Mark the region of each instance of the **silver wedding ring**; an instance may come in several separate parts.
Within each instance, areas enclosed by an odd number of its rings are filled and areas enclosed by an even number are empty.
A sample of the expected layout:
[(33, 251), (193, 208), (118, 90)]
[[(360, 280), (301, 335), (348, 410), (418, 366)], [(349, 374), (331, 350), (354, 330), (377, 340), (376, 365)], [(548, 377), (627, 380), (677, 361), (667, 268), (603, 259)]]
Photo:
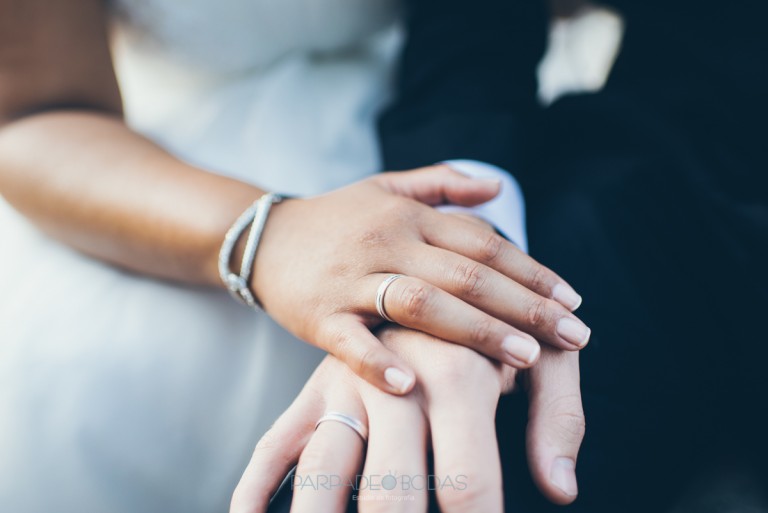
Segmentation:
[(334, 411), (327, 411), (316, 423), (315, 430), (322, 423), (328, 421), (339, 422), (353, 429), (362, 439), (364, 443), (367, 442), (368, 430), (364, 424), (358, 420), (343, 413)]
[(395, 321), (388, 315), (384, 306), (384, 298), (387, 290), (392, 283), (398, 279), (405, 276), (401, 274), (392, 274), (383, 281), (378, 288), (376, 296), (376, 308), (379, 315), (385, 320), (394, 323)]

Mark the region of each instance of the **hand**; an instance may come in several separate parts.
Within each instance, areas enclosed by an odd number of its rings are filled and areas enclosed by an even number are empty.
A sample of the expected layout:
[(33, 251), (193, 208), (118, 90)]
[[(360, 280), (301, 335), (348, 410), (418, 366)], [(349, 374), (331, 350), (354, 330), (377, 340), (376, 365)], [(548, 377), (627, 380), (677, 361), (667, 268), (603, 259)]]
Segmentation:
[[(329, 357), (321, 364), (296, 400), (259, 442), (232, 499), (230, 513), (264, 513), (270, 498), (289, 469), (298, 461), (292, 511), (299, 513), (311, 511), (344, 512), (351, 487), (317, 485), (325, 478), (335, 483), (353, 482), (362, 469), (362, 485), (356, 491), (360, 512), (380, 510), (384, 504), (399, 511), (426, 512), (427, 496), (420, 477), (428, 474), (426, 455), (430, 444), (434, 454), (434, 483), (441, 510), (447, 513), (468, 511), (501, 512), (503, 507), (501, 472), (494, 422), (498, 396), (515, 388), (515, 369), (493, 362), (472, 351), (402, 327), (388, 327), (380, 333), (382, 342), (413, 365), (419, 380), (415, 392), (401, 399), (384, 393), (355, 376), (335, 358)], [(529, 460), (535, 482), (549, 499), (561, 505), (572, 502), (576, 495), (574, 466), (584, 428), (578, 381), (578, 354), (546, 349), (530, 378), (530, 416), (528, 434)], [(323, 422), (315, 431), (315, 423), (327, 411), (341, 411), (360, 420), (370, 427), (368, 450), (355, 432), (338, 422)], [(372, 486), (391, 473), (395, 475), (394, 487)], [(376, 501), (376, 496), (389, 495), (388, 501)], [(393, 501), (393, 496), (411, 500)]]
[(578, 489), (575, 470), (578, 453), (585, 433), (585, 422), (580, 389), (579, 354), (550, 348), (544, 347), (538, 364), (522, 373), (521, 379), (528, 394), (529, 406), (526, 441), (528, 464), (534, 481), (543, 495), (556, 504), (565, 505), (574, 501), (578, 493)]
[(498, 235), (468, 220), (435, 211), (431, 206), (444, 203), (472, 205), (489, 200), (498, 193), (498, 183), (471, 179), (442, 166), (417, 171), (381, 174), (337, 191), (305, 200), (289, 200), (275, 206), (268, 220), (257, 256), (252, 285), (266, 310), (289, 331), (336, 356), (367, 381), (390, 393), (405, 394), (413, 385), (413, 371), (373, 336), (369, 330), (382, 322), (375, 309), (376, 290), (391, 272), (406, 275), (389, 286), (384, 303), (387, 313), (398, 323), (474, 349), (494, 359), (519, 369), (534, 364), (540, 351), (536, 339), (564, 349), (577, 350), (586, 344), (590, 330), (567, 309), (576, 307), (581, 299), (565, 281)]

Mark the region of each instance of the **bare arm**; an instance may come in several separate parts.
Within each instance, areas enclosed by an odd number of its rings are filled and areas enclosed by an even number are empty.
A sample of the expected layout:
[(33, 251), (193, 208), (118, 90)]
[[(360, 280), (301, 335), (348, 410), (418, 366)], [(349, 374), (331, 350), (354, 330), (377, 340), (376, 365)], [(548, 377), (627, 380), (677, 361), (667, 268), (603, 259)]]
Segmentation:
[[(471, 347), (516, 367), (532, 366), (539, 353), (536, 338), (574, 352), (586, 344), (590, 331), (566, 308), (554, 299), (564, 287), (574, 293), (562, 279), (495, 234), (467, 221), (435, 211), (431, 206), (448, 202), (471, 206), (494, 198), (500, 185), (471, 179), (440, 167), (418, 171), (381, 174), (322, 196), (279, 203), (272, 211), (261, 242), (251, 284), (268, 313), (287, 330), (339, 357), (360, 375), (388, 392), (405, 393), (413, 384), (412, 372), (368, 330), (380, 322), (374, 300), (378, 286), (390, 272), (408, 275), (389, 287), (386, 309), (397, 322)], [(121, 101), (108, 49), (104, 9), (100, 0), (0, 0), (0, 192), (14, 207), (47, 232), (83, 252), (144, 274), (195, 283), (218, 284), (216, 265), (218, 249), (230, 224), (263, 190), (189, 166), (130, 130), (122, 119)]]
[(228, 226), (262, 191), (250, 185), (199, 170), (179, 160), (131, 130), (123, 123), (121, 100), (109, 53), (103, 2), (96, 0), (0, 0), (0, 192), (10, 203), (49, 234), (88, 254), (142, 273), (194, 283), (219, 284), (215, 257)]

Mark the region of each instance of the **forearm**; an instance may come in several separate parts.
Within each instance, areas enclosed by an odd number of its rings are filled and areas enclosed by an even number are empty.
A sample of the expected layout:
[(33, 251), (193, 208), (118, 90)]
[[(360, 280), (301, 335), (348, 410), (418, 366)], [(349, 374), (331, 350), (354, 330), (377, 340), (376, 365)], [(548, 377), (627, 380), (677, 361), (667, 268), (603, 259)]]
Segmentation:
[(90, 255), (143, 274), (195, 284), (218, 284), (217, 255), (225, 233), (236, 217), (264, 192), (256, 187), (198, 169), (174, 157), (156, 145), (132, 131), (116, 116), (84, 111), (61, 111), (36, 114), (7, 124), (0, 131), (0, 193), (17, 209), (47, 233), (73, 247)]

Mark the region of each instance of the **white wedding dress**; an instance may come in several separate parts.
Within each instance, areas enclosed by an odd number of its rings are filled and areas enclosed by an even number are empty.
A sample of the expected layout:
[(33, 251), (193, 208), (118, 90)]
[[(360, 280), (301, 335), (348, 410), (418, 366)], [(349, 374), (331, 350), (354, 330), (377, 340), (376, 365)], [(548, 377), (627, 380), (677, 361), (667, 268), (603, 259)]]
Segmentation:
[[(0, 198), (0, 511), (4, 513), (86, 513), (219, 512), (227, 510), (230, 495), (259, 437), (290, 402), (323, 355), (293, 338), (267, 317), (240, 306), (224, 292), (174, 285), (128, 273), (84, 256), (44, 236)], [(373, 119), (387, 97), (398, 40), (396, 1), (384, 0), (121, 0), (110, 2), (115, 22), (113, 52), (129, 124), (179, 157), (201, 167), (290, 194), (305, 195), (330, 190), (379, 170)]]

